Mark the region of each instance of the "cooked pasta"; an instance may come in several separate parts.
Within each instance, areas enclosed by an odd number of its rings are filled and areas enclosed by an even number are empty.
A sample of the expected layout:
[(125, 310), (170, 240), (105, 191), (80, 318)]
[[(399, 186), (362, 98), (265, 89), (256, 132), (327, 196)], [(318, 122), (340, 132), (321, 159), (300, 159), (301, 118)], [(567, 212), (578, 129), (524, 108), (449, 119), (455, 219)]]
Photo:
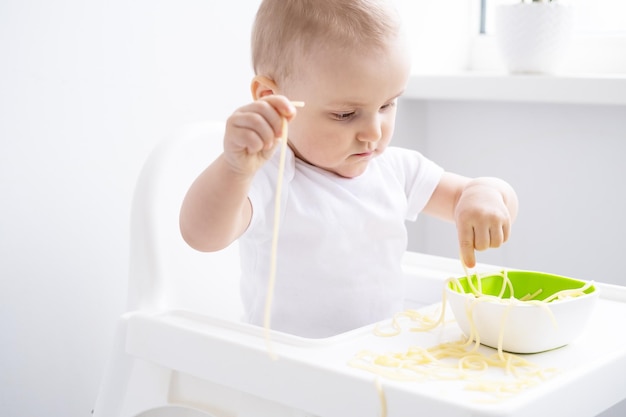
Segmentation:
[(379, 378), (377, 377), (375, 380), (376, 389), (379, 396), (380, 405), (381, 411), (380, 415), (382, 416), (380, 417), (387, 417), (387, 406), (386, 397)]
[[(482, 293), (482, 276), (470, 275), (464, 265), (467, 276), (467, 283), (474, 298), (467, 305), (466, 313), (470, 326), (470, 334), (466, 337), (456, 341), (442, 343), (428, 348), (411, 346), (404, 352), (386, 353), (382, 354), (370, 351), (359, 352), (349, 363), (350, 366), (366, 370), (389, 379), (402, 381), (445, 380), (465, 381), (465, 388), (495, 396), (495, 399), (505, 398), (537, 384), (554, 374), (556, 370), (552, 368), (544, 368), (529, 361), (523, 357), (503, 351), (504, 326), (510, 309), (518, 304), (538, 305), (545, 309), (556, 326), (556, 322), (548, 305), (551, 301), (584, 295), (586, 290), (594, 283), (589, 282), (580, 288), (560, 291), (542, 300), (535, 299), (542, 293), (541, 289), (517, 299), (514, 295), (514, 289), (506, 271), (501, 271), (502, 287), (497, 297)], [(479, 351), (480, 338), (473, 320), (473, 309), (480, 302), (497, 302), (506, 304), (505, 312), (502, 317), (496, 353), (488, 356)], [(445, 283), (439, 315), (426, 314), (413, 310), (409, 310), (396, 314), (392, 319), (390, 325), (393, 330), (383, 331), (376, 325), (374, 332), (377, 336), (390, 337), (398, 334), (403, 330), (399, 320), (406, 318), (419, 325), (410, 328), (411, 331), (429, 331), (445, 323), (446, 288), (449, 287), (464, 293), (460, 280), (451, 277)], [(486, 376), (485, 371), (491, 368), (499, 368), (504, 371), (501, 377)], [(511, 298), (503, 298), (507, 288)]]
[[(273, 233), (270, 263), (270, 272), (267, 291), (264, 315), (264, 330), (266, 342), (270, 356), (276, 360), (276, 356), (272, 348), (270, 338), (271, 313), (276, 275), (276, 270), (277, 250), (280, 215), (280, 203), (285, 165), (286, 153), (288, 138), (288, 123), (287, 118), (283, 117), (281, 130), (279, 164), (277, 181), (276, 186)], [(303, 107), (305, 103), (297, 101), (290, 102), (297, 107)]]

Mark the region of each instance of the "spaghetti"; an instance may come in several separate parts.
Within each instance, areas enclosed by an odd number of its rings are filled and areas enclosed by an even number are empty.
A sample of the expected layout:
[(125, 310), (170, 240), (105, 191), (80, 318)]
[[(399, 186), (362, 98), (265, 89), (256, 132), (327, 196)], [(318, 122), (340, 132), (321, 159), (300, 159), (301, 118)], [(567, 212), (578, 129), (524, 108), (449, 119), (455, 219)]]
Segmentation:
[[(498, 296), (483, 294), (481, 281), (483, 277), (475, 275), (475, 283), (465, 267), (468, 286), (475, 298), (467, 306), (466, 312), (470, 326), (470, 334), (465, 338), (455, 341), (442, 343), (428, 348), (413, 346), (402, 352), (382, 354), (370, 351), (359, 352), (348, 364), (390, 379), (401, 381), (448, 380), (464, 381), (466, 389), (493, 395), (498, 399), (506, 398), (541, 382), (555, 373), (556, 369), (540, 367), (521, 356), (502, 351), (504, 327), (510, 308), (518, 304), (538, 305), (545, 309), (556, 326), (556, 322), (547, 304), (551, 301), (584, 295), (586, 290), (594, 283), (589, 282), (580, 288), (560, 291), (543, 300), (535, 299), (543, 290), (537, 290), (518, 299), (514, 297), (513, 286), (505, 270), (500, 274), (503, 279), (502, 287)], [(473, 320), (473, 309), (478, 303), (495, 301), (507, 304), (501, 321), (497, 352), (488, 356), (479, 351), (480, 338)], [(410, 331), (429, 331), (445, 323), (445, 306), (447, 301), (445, 288), (449, 287), (464, 293), (460, 280), (451, 277), (445, 283), (440, 312), (437, 317), (411, 310), (395, 314), (391, 321), (391, 331), (382, 331), (378, 325), (373, 331), (377, 336), (389, 337), (397, 335), (403, 330), (399, 320), (407, 318), (419, 324)], [(503, 376), (497, 378), (489, 377), (484, 373), (490, 368), (499, 368), (503, 370)], [(510, 298), (502, 298), (509, 288)]]
[[(282, 185), (284, 174), (287, 144), (288, 140), (288, 123), (287, 118), (283, 117), (282, 119), (281, 136), (279, 140), (281, 144), (279, 159), (278, 175), (276, 186), (273, 233), (270, 260), (270, 269), (264, 314), (264, 330), (267, 347), (271, 358), (275, 359), (277, 358), (272, 348), (270, 337), (271, 309), (273, 299), (276, 276), (276, 267), (280, 214), (280, 202), (282, 190)], [(290, 103), (296, 107), (303, 107), (305, 102), (293, 101)]]
[(379, 378), (375, 378), (375, 384), (378, 395), (379, 395), (380, 407), (381, 408), (380, 413), (381, 417), (387, 417), (388, 414), (387, 409), (387, 403), (385, 394), (381, 383)]

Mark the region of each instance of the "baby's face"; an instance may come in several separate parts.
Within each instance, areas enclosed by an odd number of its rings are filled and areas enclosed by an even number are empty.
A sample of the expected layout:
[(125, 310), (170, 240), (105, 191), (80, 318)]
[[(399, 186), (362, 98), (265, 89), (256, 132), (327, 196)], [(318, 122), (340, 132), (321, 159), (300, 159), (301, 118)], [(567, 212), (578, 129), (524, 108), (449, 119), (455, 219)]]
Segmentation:
[(389, 44), (385, 51), (359, 51), (351, 52), (327, 50), (313, 55), (301, 64), (303, 75), (296, 80), (289, 83), (282, 93), (292, 100), (305, 101), (305, 107), (298, 110), (298, 115), (289, 125), (289, 139), (291, 147), (300, 159), (343, 177), (352, 178), (360, 175), (365, 171), (370, 160), (383, 152), (389, 144), (394, 129), (397, 100), (404, 90), (408, 81), (410, 66), (403, 39), (397, 39)]

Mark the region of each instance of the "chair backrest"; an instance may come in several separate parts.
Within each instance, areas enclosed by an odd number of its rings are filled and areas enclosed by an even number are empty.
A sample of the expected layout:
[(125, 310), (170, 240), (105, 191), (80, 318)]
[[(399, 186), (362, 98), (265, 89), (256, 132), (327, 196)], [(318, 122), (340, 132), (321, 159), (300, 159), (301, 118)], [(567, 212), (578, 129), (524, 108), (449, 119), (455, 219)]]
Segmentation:
[(184, 309), (228, 319), (237, 319), (241, 318), (242, 308), (239, 293), (239, 264), (238, 247), (236, 242), (222, 251), (213, 253), (201, 253), (189, 247), (182, 238), (179, 229), (179, 210), (186, 191), (198, 174), (216, 158), (222, 150), (224, 122), (202, 122), (186, 126), (158, 145), (149, 156), (142, 170), (137, 183), (132, 206), (131, 223), (128, 310), (139, 310)]

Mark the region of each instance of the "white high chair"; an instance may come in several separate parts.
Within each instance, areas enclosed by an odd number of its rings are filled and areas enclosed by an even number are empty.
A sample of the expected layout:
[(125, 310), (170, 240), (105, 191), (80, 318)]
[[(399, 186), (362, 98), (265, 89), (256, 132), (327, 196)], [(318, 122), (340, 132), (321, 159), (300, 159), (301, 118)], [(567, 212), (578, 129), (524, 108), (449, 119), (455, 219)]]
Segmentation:
[[(347, 366), (349, 359), (364, 348), (402, 351), (415, 343), (427, 346), (435, 344), (437, 335), (408, 333), (392, 338), (379, 338), (373, 335), (371, 326), (326, 339), (306, 339), (271, 331), (268, 344), (262, 328), (240, 322), (242, 310), (239, 294), (239, 263), (236, 243), (217, 253), (200, 253), (187, 246), (180, 235), (178, 227), (179, 210), (183, 197), (192, 181), (222, 150), (223, 123), (208, 122), (190, 125), (159, 145), (148, 158), (137, 184), (132, 211), (128, 303), (128, 311), (120, 318), (113, 351), (93, 413), (97, 417), (372, 417), (380, 414), (380, 397), (375, 388), (375, 375)], [(451, 383), (408, 384), (404, 381), (383, 380), (383, 386), (390, 416), (423, 415), (524, 416), (551, 416), (557, 407), (564, 414), (575, 416), (593, 415), (624, 399), (622, 383), (609, 384), (605, 381), (623, 381), (626, 370), (626, 350), (622, 335), (615, 336), (611, 323), (626, 313), (626, 289), (604, 287), (598, 315), (592, 326), (593, 332), (571, 349), (546, 354), (546, 360), (575, 370), (566, 377), (547, 382), (543, 390), (537, 389), (508, 402), (484, 404), (474, 402), (463, 389)], [(440, 301), (443, 279), (464, 274), (458, 260), (407, 252), (402, 264), (406, 275), (408, 307), (422, 306)], [(589, 362), (588, 351), (605, 352), (606, 361)], [(591, 397), (585, 394), (600, 386), (604, 388)], [(453, 325), (448, 331), (461, 333)]]
[[(171, 138), (160, 143), (150, 155), (138, 179), (132, 206), (129, 280), (127, 312), (120, 319), (115, 340), (114, 353), (107, 368), (93, 413), (94, 417), (121, 417), (202, 416), (225, 417), (238, 416), (271, 417), (311, 415), (273, 399), (264, 398), (263, 390), (238, 384), (254, 375), (258, 378), (262, 369), (249, 369), (249, 374), (234, 375), (237, 383), (221, 377), (222, 369), (216, 371), (207, 365), (207, 359), (220, 353), (201, 349), (211, 337), (211, 325), (229, 334), (231, 345), (218, 349), (240, 349), (245, 345), (250, 351), (242, 350), (241, 360), (246, 361), (246, 354), (261, 354), (267, 366), (275, 364), (268, 356), (261, 329), (239, 322), (243, 311), (239, 295), (239, 264), (237, 242), (217, 253), (201, 253), (192, 249), (183, 241), (178, 228), (179, 209), (186, 190), (198, 174), (221, 152), (224, 126), (222, 122), (204, 122), (186, 126)], [(278, 334), (272, 336), (278, 346), (283, 340), (288, 345), (308, 343), (299, 338)], [(434, 302), (441, 295), (436, 284), (425, 294)], [(265, 375), (261, 375), (260, 386), (268, 386)], [(238, 332), (254, 341), (238, 340)]]
[[(181, 309), (237, 321), (242, 313), (238, 292), (239, 270), (237, 243), (217, 253), (199, 253), (187, 246), (180, 236), (177, 218), (184, 194), (193, 180), (221, 151), (224, 124), (219, 122), (205, 122), (186, 126), (170, 138), (159, 144), (150, 155), (143, 168), (137, 183), (132, 207), (128, 298), (127, 305), (129, 313), (120, 318), (115, 343), (115, 352), (104, 378), (93, 414), (98, 417), (138, 416), (147, 410), (175, 404), (168, 396), (168, 387), (174, 374), (172, 370), (130, 355), (126, 348), (130, 330), (128, 324), (133, 316)], [(145, 416), (196, 416), (180, 409), (169, 408)], [(164, 339), (170, 341), (172, 350), (176, 349), (175, 335), (164, 335)]]

